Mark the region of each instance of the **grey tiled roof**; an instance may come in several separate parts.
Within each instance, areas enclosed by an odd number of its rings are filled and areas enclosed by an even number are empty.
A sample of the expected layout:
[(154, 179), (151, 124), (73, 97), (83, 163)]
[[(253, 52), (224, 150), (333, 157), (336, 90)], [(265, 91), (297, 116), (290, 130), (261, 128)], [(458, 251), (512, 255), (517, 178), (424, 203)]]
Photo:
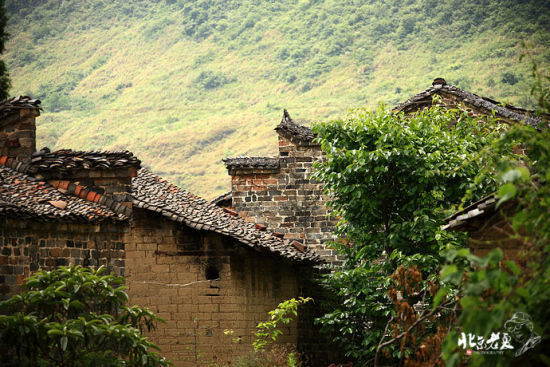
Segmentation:
[(6, 215), (10, 217), (32, 218), (41, 221), (99, 222), (107, 220), (118, 221), (129, 219), (124, 215), (116, 213), (112, 210), (102, 205), (82, 199), (72, 195), (66, 195), (57, 190), (48, 183), (15, 171), (7, 167), (0, 166), (0, 215)]
[(280, 124), (274, 129), (278, 132), (297, 139), (308, 142), (312, 141), (316, 136), (309, 127), (301, 125), (292, 120), (286, 108), (283, 113), (283, 117)]
[(67, 149), (50, 152), (48, 148), (45, 148), (32, 154), (31, 161), (20, 161), (15, 158), (10, 158), (6, 156), (0, 156), (0, 165), (5, 165), (21, 173), (32, 175), (40, 175), (47, 178), (62, 178), (67, 173), (72, 170), (85, 169), (112, 169), (133, 167), (139, 169), (141, 161), (129, 151), (74, 151)]
[(487, 114), (491, 114), (491, 111), (495, 111), (496, 116), (530, 125), (540, 130), (550, 127), (548, 123), (543, 121), (540, 117), (535, 116), (534, 112), (507, 104), (503, 104), (489, 98), (479, 96), (469, 92), (464, 91), (454, 86), (446, 84), (444, 79), (439, 78), (434, 81), (433, 86), (412, 97), (395, 107), (393, 111), (402, 111), (406, 113), (413, 112), (423, 107), (430, 106), (432, 102), (432, 96), (436, 94), (453, 96), (458, 100), (466, 105), (472, 106)]
[(27, 96), (21, 96), (17, 97), (13, 97), (0, 103), (0, 117), (4, 117), (20, 109), (26, 109), (24, 108), (39, 110), (41, 109), (40, 105), (41, 101), (37, 99), (32, 99)]
[(233, 169), (256, 168), (276, 169), (279, 168), (279, 162), (277, 158), (271, 157), (246, 157), (242, 156), (240, 157), (228, 158), (222, 159), (228, 169), (233, 168)]
[(495, 194), (492, 194), (472, 204), (460, 211), (455, 213), (449, 217), (445, 219), (446, 224), (441, 229), (448, 230), (459, 230), (466, 226), (471, 221), (488, 215), (495, 212), (495, 209), (498, 199)]
[(128, 168), (130, 167), (139, 168), (141, 162), (130, 151), (75, 151), (67, 149), (50, 152), (48, 148), (43, 148), (42, 150), (33, 154), (28, 172), (32, 174), (46, 172), (54, 173), (57, 176), (71, 170), (86, 169), (107, 169)]
[(158, 176), (145, 169), (141, 169), (132, 181), (133, 189), (133, 206), (157, 212), (170, 219), (184, 224), (195, 229), (215, 232), (233, 238), (245, 246), (255, 250), (272, 254), (291, 262), (302, 263), (321, 263), (320, 257), (311, 250), (306, 249), (302, 252), (298, 247), (286, 241), (276, 237), (269, 232), (257, 230), (254, 224), (250, 223), (226, 210), (222, 209), (207, 201), (175, 186)]

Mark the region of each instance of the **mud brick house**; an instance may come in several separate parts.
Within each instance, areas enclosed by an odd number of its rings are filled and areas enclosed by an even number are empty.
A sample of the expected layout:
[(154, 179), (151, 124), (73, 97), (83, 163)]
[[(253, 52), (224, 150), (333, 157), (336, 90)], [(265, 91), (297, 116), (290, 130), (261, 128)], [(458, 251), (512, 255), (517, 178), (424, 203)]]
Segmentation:
[[(162, 349), (167, 358), (179, 365), (189, 365), (201, 353), (201, 363), (216, 362), (221, 364), (249, 351), (256, 324), (266, 319), (267, 313), (283, 300), (308, 294), (311, 265), (320, 261), (316, 254), (300, 245), (281, 240), (263, 228), (247, 222), (228, 209), (222, 209), (171, 184), (142, 168), (133, 182), (133, 220), (126, 252), (126, 277), (132, 302), (148, 307), (168, 322), (158, 327), (153, 339)], [(298, 330), (296, 323), (286, 331), (280, 342), (298, 344), (299, 348), (309, 348), (305, 344), (311, 325)], [(225, 335), (223, 330), (233, 330), (233, 336)], [(241, 338), (236, 345), (232, 338)]]
[(225, 158), (224, 162), (231, 177), (231, 192), (213, 200), (219, 206), (230, 206), (241, 216), (250, 221), (282, 235), (287, 239), (298, 242), (318, 252), (328, 262), (338, 266), (341, 262), (336, 257), (336, 253), (325, 245), (335, 239), (333, 234), (337, 220), (331, 217), (326, 205), (327, 198), (323, 191), (323, 185), (311, 178), (314, 162), (322, 160), (324, 155), (319, 144), (314, 141), (315, 136), (310, 128), (301, 125), (292, 120), (289, 114), (285, 109), (281, 123), (277, 127), (279, 152), (277, 157), (247, 157)]
[[(58, 265), (106, 266), (117, 275), (125, 275), (130, 302), (148, 307), (167, 321), (149, 335), (165, 356), (177, 366), (206, 365), (213, 361), (221, 364), (249, 351), (255, 327), (282, 300), (307, 294), (312, 266), (320, 262), (319, 256), (299, 243), (286, 240), (265, 230), (265, 227), (246, 222), (231, 210), (218, 207), (171, 184), (140, 166), (140, 162), (131, 152), (84, 152), (68, 150), (50, 151), (46, 148), (35, 152), (35, 119), (40, 113), (40, 101), (19, 97), (0, 103), (0, 298), (4, 299), (16, 293), (26, 276), (41, 268), (48, 269)], [(288, 326), (281, 341), (306, 347), (312, 329), (306, 320)], [(224, 335), (224, 330), (233, 330), (233, 336)], [(242, 338), (238, 344), (232, 341), (237, 337)]]

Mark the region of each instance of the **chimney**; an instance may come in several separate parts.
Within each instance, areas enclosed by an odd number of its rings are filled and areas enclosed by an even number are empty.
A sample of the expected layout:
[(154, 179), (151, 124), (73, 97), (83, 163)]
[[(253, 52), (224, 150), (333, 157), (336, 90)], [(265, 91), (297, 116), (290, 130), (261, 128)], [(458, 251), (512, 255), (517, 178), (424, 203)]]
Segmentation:
[(32, 155), (32, 163), (26, 172), (41, 180), (47, 181), (56, 188), (87, 200), (98, 202), (107, 206), (116, 211), (130, 216), (132, 207), (132, 178), (136, 176), (140, 166), (140, 161), (130, 151), (75, 151), (67, 149), (51, 152), (46, 147)]
[(32, 99), (27, 96), (20, 96), (6, 100), (0, 104), (0, 155), (4, 155), (18, 160), (24, 162), (29, 161), (36, 148), (36, 125), (35, 121), (36, 117), (40, 115), (40, 100)]

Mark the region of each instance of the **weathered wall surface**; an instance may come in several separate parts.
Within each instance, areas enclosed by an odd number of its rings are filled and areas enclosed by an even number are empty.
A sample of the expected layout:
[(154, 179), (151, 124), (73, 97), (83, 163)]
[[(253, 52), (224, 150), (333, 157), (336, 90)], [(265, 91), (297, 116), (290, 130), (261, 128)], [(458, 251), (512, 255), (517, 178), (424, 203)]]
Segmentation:
[[(298, 270), (271, 257), (247, 250), (218, 234), (196, 231), (140, 209), (134, 209), (134, 220), (126, 248), (126, 282), (131, 303), (147, 307), (167, 321), (150, 334), (151, 340), (160, 347), (164, 355), (177, 366), (207, 365), (212, 362), (222, 364), (250, 351), (256, 324), (268, 318), (267, 312), (275, 308), (281, 301), (300, 295)], [(280, 342), (297, 343), (296, 324), (285, 330)], [(225, 335), (223, 330), (233, 330), (233, 335)], [(234, 343), (232, 338), (241, 338), (240, 342)]]
[(0, 122), (0, 155), (6, 155), (12, 157), (16, 157), (22, 160), (29, 159), (36, 149), (36, 129), (35, 118), (40, 114), (38, 109), (23, 108), (18, 110), (12, 110), (5, 116), (3, 116)]
[(232, 177), (232, 204), (235, 210), (242, 216), (253, 222), (265, 224), (270, 231), (283, 234), (285, 238), (296, 240), (315, 250), (326, 260), (335, 265), (339, 265), (340, 261), (336, 257), (336, 252), (326, 247), (327, 243), (335, 239), (333, 234), (337, 220), (326, 215), (330, 212), (326, 206), (327, 198), (323, 193), (323, 184), (316, 182), (311, 178), (314, 162), (323, 160), (323, 152), (318, 144), (311, 142), (297, 140), (288, 138), (280, 134), (278, 139), (279, 151), (279, 167), (275, 169), (256, 168), (240, 169), (229, 169), (229, 173)]
[(31, 273), (39, 269), (51, 269), (61, 265), (105, 266), (116, 275), (124, 276), (125, 257), (124, 229), (123, 225), (107, 224), (100, 224), (96, 225), (55, 222), (51, 223), (44, 223), (4, 218), (0, 220), (0, 299), (6, 299), (20, 291), (20, 286)]
[(521, 261), (521, 252), (525, 250), (527, 245), (521, 238), (516, 236), (517, 232), (513, 229), (509, 220), (497, 212), (490, 217), (481, 222), (478, 229), (472, 229), (468, 231), (468, 246), (476, 256), (485, 256), (492, 250), (496, 248), (502, 249), (505, 259), (512, 260)]

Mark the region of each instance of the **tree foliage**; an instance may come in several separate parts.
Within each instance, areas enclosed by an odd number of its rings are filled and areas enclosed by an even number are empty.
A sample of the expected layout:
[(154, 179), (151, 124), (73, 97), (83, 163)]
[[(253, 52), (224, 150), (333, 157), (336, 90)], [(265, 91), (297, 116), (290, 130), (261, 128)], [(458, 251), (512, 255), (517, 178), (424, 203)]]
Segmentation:
[[(440, 261), (439, 252), (442, 245), (450, 243), (464, 247), (464, 235), (441, 231), (442, 220), (458, 205), (467, 193), (473, 198), (478, 198), (496, 189), (495, 180), (489, 176), (482, 180), (475, 180), (477, 174), (486, 164), (484, 157), (478, 154), (501, 134), (491, 118), (475, 119), (465, 111), (458, 109), (449, 110), (436, 106), (409, 116), (391, 112), (382, 107), (374, 113), (358, 110), (344, 120), (315, 125), (314, 129), (327, 155), (327, 160), (317, 166), (316, 178), (325, 183), (332, 200), (330, 204), (339, 218), (338, 235), (346, 240), (334, 246), (347, 257), (342, 270), (334, 272), (326, 278), (326, 285), (339, 296), (331, 311), (318, 320), (323, 329), (337, 335), (336, 339), (350, 356), (362, 363), (372, 362), (380, 341), (384, 336), (389, 321), (395, 314), (395, 305), (383, 291), (394, 285), (390, 277), (400, 265), (417, 268), (422, 276), (420, 288), (426, 290), (437, 277)], [(411, 352), (391, 344), (387, 355), (388, 359), (400, 359)], [(416, 300), (431, 304), (431, 293), (423, 292), (424, 297), (417, 294)]]
[(168, 362), (151, 350), (159, 349), (142, 335), (142, 330), (152, 330), (155, 322), (161, 320), (149, 311), (136, 306), (131, 307), (125, 306), (129, 298), (121, 286), (123, 278), (110, 275), (102, 275), (104, 268), (94, 269), (78, 267), (61, 267), (52, 271), (40, 271), (26, 280), (22, 293), (0, 303), (0, 361), (2, 365), (11, 366), (167, 366)]
[[(9, 76), (5, 62), (2, 60), (0, 60), (0, 102), (10, 97), (8, 93), (11, 86), (11, 82)], [(0, 0), (0, 55), (4, 52), (5, 48), (5, 44), (7, 40), (9, 35), (5, 29), (7, 24), (8, 19), (5, 8), (4, 4), (4, 0)]]
[[(462, 349), (458, 348), (458, 334), (461, 330), (488, 338), (491, 333), (505, 330), (506, 320), (510, 320), (518, 312), (529, 317), (534, 329), (527, 328), (512, 336), (514, 349), (502, 355), (473, 354), (471, 361), (473, 365), (483, 366), (498, 365), (549, 365), (550, 357), (546, 347), (550, 341), (550, 313), (548, 307), (550, 300), (550, 221), (548, 215), (550, 211), (550, 132), (547, 128), (539, 131), (532, 127), (517, 124), (496, 142), (493, 149), (488, 152), (500, 182), (498, 193), (500, 213), (511, 226), (505, 236), (523, 244), (516, 261), (503, 259), (503, 251), (497, 248), (481, 259), (467, 252), (447, 255), (448, 264), (444, 267), (441, 277), (443, 281), (455, 283), (460, 299), (461, 312), (456, 329), (447, 336), (444, 346), (444, 357), (450, 367), (466, 359)], [(531, 58), (534, 81), (532, 92), (537, 99), (543, 124), (548, 125), (550, 78), (539, 70)], [(511, 145), (523, 146), (528, 155), (508, 159), (505, 154)]]

